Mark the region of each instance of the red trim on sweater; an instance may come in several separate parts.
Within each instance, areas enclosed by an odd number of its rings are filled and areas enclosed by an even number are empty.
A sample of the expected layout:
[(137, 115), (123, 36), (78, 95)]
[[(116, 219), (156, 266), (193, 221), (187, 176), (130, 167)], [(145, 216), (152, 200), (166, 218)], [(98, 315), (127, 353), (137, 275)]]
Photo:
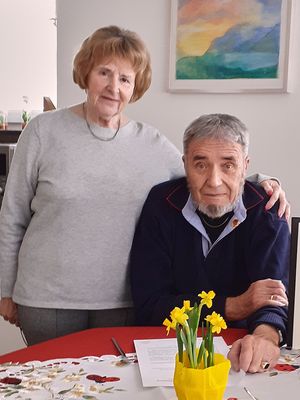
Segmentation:
[(264, 200), (264, 197), (251, 185), (252, 184), (246, 181), (245, 184), (246, 185), (248, 185), (251, 189), (251, 190), (255, 192), (260, 199), (260, 200), (253, 204), (247, 208), (245, 209), (249, 210), (254, 207), (258, 205), (260, 202)]
[(182, 207), (181, 209), (176, 206), (170, 199), (171, 196), (182, 187), (182, 185), (178, 185), (180, 186), (175, 187), (173, 191), (170, 193), (168, 195), (165, 199), (170, 205), (178, 211), (182, 211)]

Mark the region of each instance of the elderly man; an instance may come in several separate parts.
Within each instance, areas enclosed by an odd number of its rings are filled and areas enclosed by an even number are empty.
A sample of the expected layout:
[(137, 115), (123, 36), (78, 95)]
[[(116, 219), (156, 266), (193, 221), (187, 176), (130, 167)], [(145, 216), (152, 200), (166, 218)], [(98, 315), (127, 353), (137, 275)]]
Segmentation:
[(245, 181), (245, 174), (249, 163), (248, 152), (249, 136), (245, 125), (235, 117), (222, 114), (212, 114), (199, 117), (186, 130), (184, 136), (184, 162), (186, 177), (157, 185), (151, 191), (146, 201), (136, 230), (131, 253), (131, 280), (133, 299), (136, 309), (138, 323), (145, 325), (160, 325), (174, 307), (182, 305), (183, 300), (190, 300), (192, 304), (198, 300), (198, 292), (213, 290), (218, 294), (214, 300), (214, 310), (222, 315), (230, 327), (245, 327), (250, 333), (234, 343), (229, 354), (233, 369), (253, 372), (262, 371), (266, 364), (273, 366), (279, 357), (279, 345), (285, 337), (287, 316), (287, 302), (286, 289), (288, 273), (290, 235), (287, 220), (278, 217), (276, 206), (266, 211), (267, 196), (258, 185)]

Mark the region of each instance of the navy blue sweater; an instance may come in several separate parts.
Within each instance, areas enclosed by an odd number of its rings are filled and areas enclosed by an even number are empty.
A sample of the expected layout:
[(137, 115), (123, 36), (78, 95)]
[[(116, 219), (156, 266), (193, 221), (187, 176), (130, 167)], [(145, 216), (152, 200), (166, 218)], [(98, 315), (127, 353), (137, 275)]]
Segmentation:
[[(165, 182), (152, 188), (144, 205), (136, 230), (131, 251), (130, 264), (130, 274), (132, 294), (137, 316), (137, 323), (143, 325), (160, 325), (175, 306), (182, 307), (183, 300), (190, 300), (192, 305), (199, 301), (198, 292), (213, 290), (217, 293), (213, 303), (213, 310), (225, 316), (225, 297), (238, 296), (247, 290), (252, 282), (268, 278), (281, 280), (287, 288), (290, 242), (289, 228), (285, 219), (278, 218), (275, 205), (270, 211), (264, 211), (268, 199), (261, 187), (246, 181), (243, 199), (247, 212), (247, 218), (229, 234), (213, 247), (205, 259), (202, 249), (202, 235), (183, 217), (182, 212), (189, 195), (185, 177), (176, 180)], [(268, 307), (257, 310), (246, 320), (233, 323), (228, 325), (244, 327), (251, 332), (260, 324), (266, 323), (280, 329), (284, 336), (286, 331), (287, 307)], [(203, 307), (202, 318), (213, 311)]]

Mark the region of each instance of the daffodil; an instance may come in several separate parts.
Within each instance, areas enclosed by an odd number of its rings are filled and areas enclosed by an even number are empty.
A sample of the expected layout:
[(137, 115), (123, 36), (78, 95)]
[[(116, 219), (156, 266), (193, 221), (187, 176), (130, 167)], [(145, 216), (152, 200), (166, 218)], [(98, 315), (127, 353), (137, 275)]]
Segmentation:
[(211, 324), (212, 328), (212, 333), (220, 333), (221, 329), (226, 329), (227, 327), (226, 323), (222, 316), (219, 314), (215, 312), (211, 313), (213, 314), (207, 316), (205, 319)]
[(178, 358), (180, 362), (183, 362), (183, 349), (185, 348), (191, 368), (205, 368), (209, 367), (214, 365), (214, 350), (213, 333), (220, 333), (221, 329), (226, 329), (227, 327), (226, 323), (222, 316), (214, 312), (205, 318), (206, 324), (206, 330), (204, 330), (204, 326), (202, 324), (202, 342), (199, 350), (197, 347), (197, 336), (199, 325), (201, 318), (201, 312), (204, 305), (211, 309), (212, 305), (212, 301), (215, 296), (215, 292), (211, 290), (207, 294), (204, 290), (198, 295), (201, 299), (199, 304), (196, 303), (192, 308), (189, 300), (184, 300), (182, 308), (176, 307), (171, 311), (169, 320), (167, 317), (162, 324), (165, 326), (168, 334), (172, 328), (176, 331), (176, 335), (178, 347)]
[(190, 306), (190, 300), (184, 300), (183, 303), (183, 307), (185, 312), (192, 310), (193, 307)]
[(163, 321), (163, 325), (166, 326), (167, 334), (168, 335), (169, 335), (170, 329), (174, 329), (175, 331), (176, 327), (176, 321), (171, 321), (167, 318)]
[(185, 308), (184, 307), (180, 308), (179, 307), (175, 307), (171, 312), (170, 315), (172, 320), (181, 325), (184, 325), (186, 321), (189, 317), (188, 316), (185, 312)]
[(213, 300), (215, 296), (215, 292), (211, 290), (207, 293), (204, 291), (203, 291), (197, 296), (201, 298), (200, 306), (201, 305), (205, 305), (209, 308), (213, 307), (212, 306), (212, 300)]

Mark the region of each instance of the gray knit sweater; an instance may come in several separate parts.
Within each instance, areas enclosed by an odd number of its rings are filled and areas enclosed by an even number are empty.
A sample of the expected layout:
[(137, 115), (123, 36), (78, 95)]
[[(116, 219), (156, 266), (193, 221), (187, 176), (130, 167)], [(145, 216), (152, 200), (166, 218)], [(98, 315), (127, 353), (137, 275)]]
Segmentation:
[(21, 134), (10, 171), (0, 215), (0, 263), (1, 297), (13, 297), (15, 302), (27, 306), (56, 308), (101, 309), (131, 306), (127, 272), (127, 263), (135, 226), (144, 201), (151, 187), (158, 183), (184, 174), (180, 153), (167, 139), (151, 126), (131, 121), (122, 127), (113, 141), (103, 142), (91, 135), (83, 119), (66, 109), (41, 114), (33, 119)]

